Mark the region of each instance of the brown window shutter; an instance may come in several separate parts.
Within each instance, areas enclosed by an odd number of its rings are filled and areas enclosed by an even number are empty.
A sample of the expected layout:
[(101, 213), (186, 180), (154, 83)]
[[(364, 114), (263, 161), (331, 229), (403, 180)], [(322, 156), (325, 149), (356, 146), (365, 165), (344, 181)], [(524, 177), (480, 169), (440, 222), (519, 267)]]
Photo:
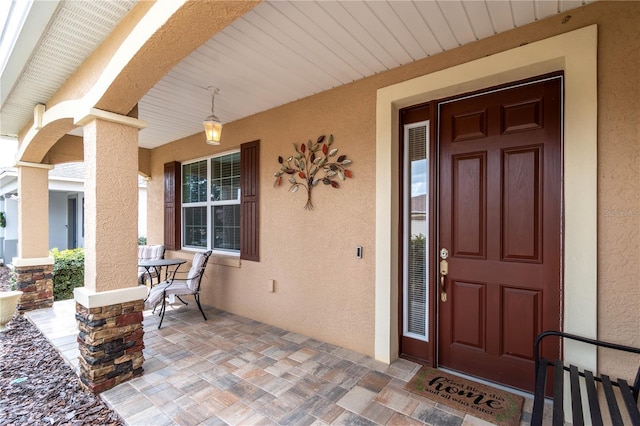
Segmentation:
[(166, 250), (181, 250), (181, 224), (180, 220), (181, 186), (181, 164), (177, 162), (164, 163), (164, 245)]
[(241, 145), (241, 160), (240, 169), (241, 179), (240, 248), (240, 258), (253, 261), (259, 261), (259, 140), (251, 142), (245, 143)]

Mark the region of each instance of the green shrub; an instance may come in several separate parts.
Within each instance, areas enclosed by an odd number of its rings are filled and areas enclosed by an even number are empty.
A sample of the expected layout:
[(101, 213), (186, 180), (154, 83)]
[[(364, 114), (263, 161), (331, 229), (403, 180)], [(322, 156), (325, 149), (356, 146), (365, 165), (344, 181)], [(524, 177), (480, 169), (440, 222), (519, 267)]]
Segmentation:
[(428, 266), (426, 258), (427, 243), (427, 239), (424, 234), (411, 235), (409, 245), (408, 261), (409, 263), (409, 277), (408, 288), (409, 292), (408, 296), (411, 301), (417, 301), (424, 302), (427, 289), (427, 274)]
[(13, 291), (17, 290), (17, 275), (15, 271), (15, 267), (12, 265), (10, 269), (9, 278), (9, 291)]
[(55, 301), (69, 299), (73, 298), (73, 288), (84, 286), (84, 250), (81, 248), (59, 251), (56, 247), (49, 252), (54, 259), (53, 278), (54, 287), (53, 290)]
[(146, 245), (147, 243), (147, 238), (144, 236), (140, 236), (138, 239), (138, 245)]

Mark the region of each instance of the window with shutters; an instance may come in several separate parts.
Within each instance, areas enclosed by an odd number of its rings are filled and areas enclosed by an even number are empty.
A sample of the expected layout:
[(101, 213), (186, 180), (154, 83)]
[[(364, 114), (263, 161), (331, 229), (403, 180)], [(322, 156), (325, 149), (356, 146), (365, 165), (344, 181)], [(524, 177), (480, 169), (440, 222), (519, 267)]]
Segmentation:
[[(182, 230), (182, 243), (185, 248), (200, 249), (211, 249), (217, 252), (240, 256), (241, 259), (259, 261), (259, 141), (253, 141), (241, 145), (241, 150), (183, 163), (169, 163), (179, 167), (176, 176), (175, 195), (171, 182), (167, 182), (168, 175), (165, 171), (165, 195), (180, 197), (177, 193), (181, 194), (181, 213), (177, 228)], [(171, 211), (165, 204), (165, 223)]]

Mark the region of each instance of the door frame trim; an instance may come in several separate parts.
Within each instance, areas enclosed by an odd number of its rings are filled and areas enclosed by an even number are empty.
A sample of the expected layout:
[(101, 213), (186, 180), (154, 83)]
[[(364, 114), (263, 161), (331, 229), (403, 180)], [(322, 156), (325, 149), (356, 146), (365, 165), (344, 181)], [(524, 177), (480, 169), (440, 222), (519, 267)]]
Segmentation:
[[(398, 358), (398, 226), (398, 125), (398, 112), (402, 108), (436, 99), (441, 99), (562, 70), (565, 77), (565, 115), (563, 125), (564, 155), (563, 159), (564, 213), (563, 281), (565, 286), (561, 291), (564, 299), (559, 326), (564, 331), (595, 338), (597, 332), (597, 24), (576, 30), (379, 89), (377, 93), (376, 130), (376, 262), (375, 295), (375, 332), (374, 353), (377, 360), (388, 363)], [(583, 349), (567, 343), (564, 348), (564, 360), (591, 368), (597, 367), (597, 351)]]

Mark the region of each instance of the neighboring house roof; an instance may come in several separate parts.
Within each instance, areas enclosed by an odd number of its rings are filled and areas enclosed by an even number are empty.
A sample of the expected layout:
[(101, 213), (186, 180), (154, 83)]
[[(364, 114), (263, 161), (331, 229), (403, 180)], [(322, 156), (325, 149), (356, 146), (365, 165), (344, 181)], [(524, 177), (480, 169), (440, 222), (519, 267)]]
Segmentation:
[[(67, 163), (57, 165), (49, 171), (49, 190), (74, 191), (83, 191), (84, 179), (84, 163)], [(17, 194), (17, 170), (14, 168), (0, 168), (0, 196), (13, 194)], [(139, 188), (146, 188), (147, 182), (142, 176), (138, 176), (138, 184)]]
[(56, 177), (68, 178), (75, 179), (84, 180), (84, 170), (85, 168), (83, 163), (66, 163), (62, 164), (56, 165), (53, 169), (49, 171), (49, 178)]
[(0, 196), (9, 196), (16, 193), (17, 179), (17, 173), (16, 169), (12, 168), (0, 168)]
[(427, 207), (427, 199), (426, 194), (422, 194), (411, 198), (411, 212), (414, 213), (426, 213)]

